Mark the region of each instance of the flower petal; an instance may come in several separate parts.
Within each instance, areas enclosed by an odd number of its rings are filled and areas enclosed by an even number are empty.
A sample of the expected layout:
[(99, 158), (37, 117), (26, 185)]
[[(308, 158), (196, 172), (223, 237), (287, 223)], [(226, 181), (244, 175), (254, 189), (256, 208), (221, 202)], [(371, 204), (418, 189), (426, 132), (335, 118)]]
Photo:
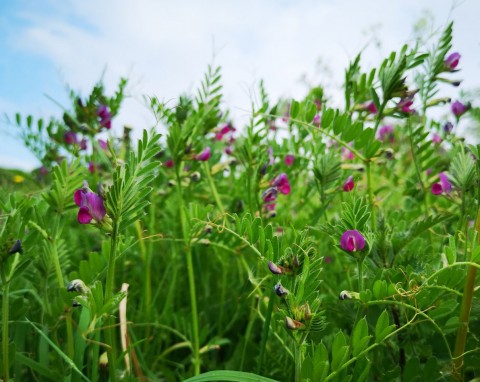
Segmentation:
[(92, 218), (92, 217), (89, 212), (88, 207), (84, 206), (82, 208), (81, 206), (78, 212), (78, 222), (81, 224), (87, 224), (91, 222)]

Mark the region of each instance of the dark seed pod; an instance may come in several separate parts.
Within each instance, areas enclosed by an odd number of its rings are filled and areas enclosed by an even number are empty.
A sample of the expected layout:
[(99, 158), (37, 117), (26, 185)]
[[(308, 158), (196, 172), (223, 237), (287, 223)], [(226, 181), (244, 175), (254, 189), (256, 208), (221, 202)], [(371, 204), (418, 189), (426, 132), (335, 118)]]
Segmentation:
[(17, 239), (9, 251), (8, 254), (22, 253), (23, 249), (22, 248), (21, 241)]

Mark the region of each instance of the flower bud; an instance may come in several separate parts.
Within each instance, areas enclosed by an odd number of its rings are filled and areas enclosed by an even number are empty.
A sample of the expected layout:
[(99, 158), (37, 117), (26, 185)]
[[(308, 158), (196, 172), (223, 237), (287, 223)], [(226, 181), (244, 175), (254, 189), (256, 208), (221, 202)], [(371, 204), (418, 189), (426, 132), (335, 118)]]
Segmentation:
[(305, 327), (306, 326), (302, 323), (291, 318), (287, 316), (285, 319), (285, 324), (287, 329), (294, 330), (304, 329)]
[(274, 274), (278, 275), (283, 273), (283, 268), (277, 265), (271, 261), (268, 262), (268, 267), (270, 271)]
[(274, 286), (274, 290), (277, 295), (278, 296), (282, 298), (288, 295), (289, 293), (289, 291), (281, 285), (280, 281), (279, 283), (278, 283)]
[(81, 279), (76, 279), (74, 280), (73, 280), (68, 284), (66, 288), (68, 292), (70, 292), (74, 291), (82, 294), (86, 294), (89, 289)]

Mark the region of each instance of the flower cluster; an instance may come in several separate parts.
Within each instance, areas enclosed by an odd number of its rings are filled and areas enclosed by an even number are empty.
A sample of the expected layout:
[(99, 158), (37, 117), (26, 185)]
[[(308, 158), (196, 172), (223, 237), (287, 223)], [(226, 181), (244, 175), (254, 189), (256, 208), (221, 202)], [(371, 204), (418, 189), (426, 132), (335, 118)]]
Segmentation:
[(262, 199), (264, 203), (264, 209), (268, 212), (270, 217), (276, 216), (275, 209), (275, 202), (277, 198), (279, 191), (281, 194), (288, 195), (291, 191), (291, 187), (287, 177), (286, 173), (281, 173), (275, 178), (270, 182), (270, 187), (262, 193)]

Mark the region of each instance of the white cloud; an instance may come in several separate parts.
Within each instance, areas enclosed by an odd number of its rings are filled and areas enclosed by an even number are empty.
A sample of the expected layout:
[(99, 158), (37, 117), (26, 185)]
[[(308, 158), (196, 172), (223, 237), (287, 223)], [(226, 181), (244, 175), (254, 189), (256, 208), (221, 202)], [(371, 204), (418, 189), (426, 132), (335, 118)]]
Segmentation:
[[(141, 105), (141, 94), (153, 94), (165, 100), (175, 98), (182, 92), (191, 91), (198, 85), (207, 66), (212, 60), (213, 52), (217, 52), (215, 62), (223, 67), (223, 81), (226, 104), (237, 118), (250, 108), (249, 92), (255, 89), (259, 79), (264, 79), (272, 100), (282, 96), (302, 97), (307, 89), (299, 80), (302, 73), (315, 82), (321, 79), (331, 87), (330, 92), (336, 101), (341, 102), (341, 85), (345, 66), (372, 37), (361, 32), (380, 23), (376, 38), (383, 43), (378, 50), (372, 43), (364, 52), (364, 66), (375, 66), (390, 50), (398, 48), (411, 37), (412, 26), (426, 8), (432, 11), (438, 26), (444, 25), (449, 17), (452, 1), (417, 1), (411, 0), (380, 2), (372, 0), (318, 1), (219, 1), (136, 1), (120, 0), (65, 2), (51, 1), (58, 10), (50, 14), (32, 14), (26, 9), (23, 13), (30, 24), (15, 38), (18, 47), (47, 57), (55, 67), (60, 69), (66, 81), (75, 89), (87, 92), (106, 67), (106, 86), (112, 91), (119, 77), (129, 75), (131, 82), (130, 90), (135, 100), (128, 100), (118, 122), (141, 128), (147, 127), (154, 123), (151, 113)], [(471, 88), (480, 86), (477, 74), (480, 57), (478, 47), (480, 33), (476, 17), (480, 12), (480, 3), (473, 0), (465, 0), (451, 15), (456, 22), (454, 43), (455, 49), (462, 52), (462, 77), (469, 80), (464, 85)], [(331, 70), (332, 75), (315, 73), (315, 65), (320, 56)]]

